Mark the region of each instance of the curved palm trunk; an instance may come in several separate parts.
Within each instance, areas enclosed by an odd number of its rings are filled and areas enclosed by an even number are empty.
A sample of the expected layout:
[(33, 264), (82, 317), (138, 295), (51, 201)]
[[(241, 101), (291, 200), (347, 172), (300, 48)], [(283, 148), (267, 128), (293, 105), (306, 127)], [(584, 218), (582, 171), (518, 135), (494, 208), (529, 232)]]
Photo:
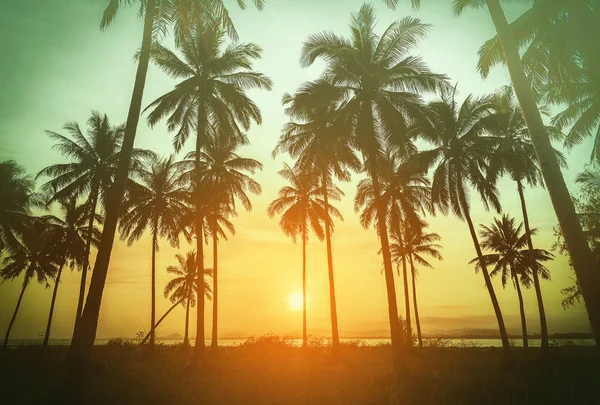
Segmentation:
[[(340, 345), (339, 336), (335, 290), (332, 253), (331, 238), (331, 229), (328, 217), (325, 223), (325, 234), (327, 255), (329, 286), (330, 310), (332, 333), (332, 346), (334, 351), (338, 350)], [(329, 208), (327, 187), (328, 179), (328, 172), (324, 169), (322, 177), (322, 189), (326, 211), (328, 206)]]
[(171, 313), (173, 309), (181, 303), (185, 298), (182, 298), (171, 306), (159, 320), (152, 326), (150, 331), (148, 333), (140, 343), (139, 346), (143, 346), (148, 339), (156, 329), (165, 318)]
[[(218, 309), (218, 246), (218, 239), (214, 233), (213, 236), (213, 291), (212, 326), (212, 334), (211, 347), (215, 348), (218, 347), (218, 333), (217, 329)], [(215, 233), (217, 224), (215, 225)]]
[(507, 356), (510, 355), (510, 346), (501, 310), (488, 272), (478, 240), (475, 229), (472, 222), (469, 211), (467, 208), (466, 198), (463, 192), (458, 191), (461, 205), (461, 208), (467, 222), (472, 239), (479, 261), (481, 269), (485, 282), (485, 284), (489, 294), (497, 320), (502, 343), (504, 351)]
[(415, 320), (417, 331), (419, 347), (421, 348), (423, 347), (421, 330), (417, 302), (416, 279), (415, 274), (415, 270), (413, 262), (412, 255), (409, 255), (410, 264), (411, 268), (413, 300), (413, 304), (415, 316)]
[(8, 327), (3, 344), (3, 349), (7, 347), (8, 343), (8, 341), (12, 327), (15, 321), (18, 311), (20, 307), (21, 303), (25, 290), (28, 284), (24, 281), (22, 289), (18, 299), (16, 307)]
[(53, 315), (57, 294), (58, 289), (63, 268), (65, 264), (66, 260), (63, 261), (59, 268), (55, 282), (55, 285), (53, 291), (50, 308), (48, 320), (43, 342), (42, 349), (43, 351), (47, 348), (49, 340)]
[(517, 181), (518, 190), (521, 204), (529, 252), (529, 256), (531, 268), (533, 275), (534, 286), (537, 300), (540, 319), (541, 333), (541, 348), (544, 355), (548, 354), (549, 350), (549, 344), (548, 331), (544, 305), (542, 297), (540, 281), (536, 263), (533, 252), (533, 247), (528, 216), (522, 183)]
[(147, 0), (144, 23), (142, 44), (133, 92), (122, 145), (119, 162), (113, 186), (109, 189), (104, 226), (85, 307), (79, 322), (75, 329), (69, 353), (69, 361), (67, 373), (67, 379), (77, 379), (85, 374), (85, 370), (93, 348), (97, 330), (98, 320), (103, 291), (105, 285), (111, 253), (120, 212), (121, 202), (124, 194), (129, 171), (133, 146), (140, 115), (143, 94), (150, 55), (150, 49), (152, 41), (153, 19), (155, 0)]
[(190, 305), (190, 301), (188, 297), (186, 305), (185, 326), (184, 336), (183, 345), (185, 347), (189, 346), (189, 319)]
[(88, 226), (88, 232), (81, 275), (80, 287), (76, 312), (75, 327), (81, 316), (83, 308), (86, 286), (87, 272), (89, 265), (89, 254), (90, 256), (92, 238), (94, 226), (95, 215), (99, 191), (99, 184), (95, 183), (92, 187), (92, 191), (90, 195), (91, 201), (91, 208)]
[[(151, 281), (151, 321), (150, 325), (155, 325), (156, 297), (156, 261), (157, 239), (157, 222), (155, 219), (154, 224), (154, 228), (152, 238), (152, 248)], [(151, 350), (154, 349), (155, 341), (155, 337), (156, 333), (153, 327), (150, 332), (150, 346)]]
[(506, 62), (517, 98), (521, 106), (524, 118), (528, 127), (530, 136), (540, 163), (540, 167), (572, 261), (573, 267), (580, 285), (590, 322), (596, 341), (596, 346), (600, 348), (600, 274), (597, 263), (594, 259), (580, 224), (554, 152), (522, 65), (517, 46), (501, 6), (498, 0), (486, 0), (487, 5), (505, 55)]
[(307, 348), (307, 321), (306, 314), (307, 316), (306, 303), (306, 226), (304, 223), (302, 230), (302, 284), (303, 308), (303, 328), (302, 337), (303, 341), (302, 346), (303, 348)]
[(517, 277), (513, 277), (513, 281), (514, 281), (518, 296), (520, 312), (522, 329), (523, 347), (528, 349), (528, 340), (527, 331), (526, 318), (524, 308), (524, 304), (521, 290), (519, 281)]
[[(405, 305), (405, 313), (407, 329), (407, 346), (412, 347), (412, 326), (410, 310), (410, 300), (408, 286), (407, 265), (406, 260), (406, 256), (402, 255), (403, 282), (404, 295)], [(400, 224), (398, 224), (398, 229), (397, 231), (399, 240), (401, 245), (404, 246), (403, 238), (402, 236)]]

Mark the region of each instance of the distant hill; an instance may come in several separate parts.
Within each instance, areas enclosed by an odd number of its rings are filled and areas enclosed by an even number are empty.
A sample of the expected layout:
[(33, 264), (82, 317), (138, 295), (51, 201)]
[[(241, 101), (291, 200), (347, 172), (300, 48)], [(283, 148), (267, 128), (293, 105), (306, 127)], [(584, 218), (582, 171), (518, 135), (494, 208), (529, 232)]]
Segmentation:
[(161, 337), (159, 338), (162, 340), (180, 340), (184, 338), (184, 336), (180, 334), (176, 333)]

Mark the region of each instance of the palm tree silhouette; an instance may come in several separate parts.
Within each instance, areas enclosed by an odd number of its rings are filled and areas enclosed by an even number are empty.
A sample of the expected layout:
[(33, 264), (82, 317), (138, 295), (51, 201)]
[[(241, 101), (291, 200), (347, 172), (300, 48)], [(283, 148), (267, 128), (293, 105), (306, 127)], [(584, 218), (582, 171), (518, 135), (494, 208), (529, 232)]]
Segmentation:
[(422, 137), (435, 146), (432, 150), (421, 152), (418, 158), (426, 167), (434, 167), (432, 186), (432, 203), (445, 213), (451, 211), (459, 218), (467, 222), (474, 246), (481, 263), (481, 268), (487, 289), (490, 296), (499, 327), (504, 350), (507, 355), (511, 352), (501, 311), (487, 268), (470, 214), (469, 193), (469, 186), (474, 187), (486, 209), (493, 208), (499, 213), (500, 206), (495, 185), (485, 175), (489, 161), (497, 143), (496, 137), (485, 136), (485, 121), (493, 112), (492, 96), (475, 98), (470, 94), (459, 107), (456, 100), (456, 89), (450, 92), (443, 91), (441, 100), (432, 102), (428, 106), (430, 113), (430, 124), (424, 125), (417, 129)]
[[(517, 291), (521, 318), (523, 341), (523, 347), (528, 347), (527, 328), (520, 283), (528, 287), (532, 284), (532, 274), (537, 273), (544, 279), (550, 279), (549, 270), (539, 262), (552, 260), (553, 256), (550, 252), (539, 249), (524, 249), (528, 243), (527, 233), (523, 233), (523, 223), (517, 225), (514, 218), (504, 214), (501, 219), (495, 218), (491, 226), (480, 225), (482, 229), (480, 233), (483, 248), (497, 252), (484, 255), (483, 258), (486, 264), (494, 266), (490, 276), (500, 275), (503, 287), (505, 287), (508, 280), (511, 279)], [(476, 264), (476, 269), (481, 269), (481, 261), (476, 257), (470, 264)], [(533, 257), (533, 266), (531, 259)]]
[[(176, 255), (178, 265), (167, 267), (167, 272), (176, 276), (166, 284), (164, 290), (164, 296), (169, 299), (172, 303), (178, 303), (185, 304), (186, 309), (184, 338), (183, 345), (188, 347), (189, 343), (189, 310), (196, 305), (196, 285), (197, 281), (196, 272), (197, 267), (196, 262), (196, 251), (190, 251), (184, 256), (180, 254)], [(211, 290), (209, 285), (206, 282), (204, 286), (205, 296), (210, 299)], [(212, 274), (208, 269), (205, 273)]]
[(25, 224), (20, 237), (16, 245), (11, 246), (9, 255), (4, 258), (4, 267), (0, 273), (3, 280), (11, 280), (23, 276), (22, 288), (12, 317), (9, 323), (3, 344), (3, 349), (7, 346), (10, 333), (16, 318), (25, 291), (27, 287), (34, 278), (40, 283), (45, 284), (46, 288), (50, 286), (49, 281), (56, 276), (61, 259), (56, 253), (55, 245), (56, 235), (51, 228), (49, 228), (45, 222), (39, 219), (32, 219)]
[(418, 270), (414, 263), (420, 266), (433, 269), (433, 267), (423, 255), (429, 256), (438, 260), (443, 260), (439, 250), (443, 247), (435, 242), (441, 241), (440, 235), (436, 233), (425, 233), (424, 231), (427, 226), (425, 221), (420, 220), (416, 223), (403, 223), (398, 233), (394, 233), (392, 237), (392, 243), (390, 247), (393, 260), (397, 263), (402, 259), (408, 259), (411, 269), (411, 274), (414, 314), (418, 337), (419, 347), (423, 347), (421, 329), (417, 301), (416, 278), (418, 274)]
[[(182, 231), (182, 220), (187, 214), (189, 210), (187, 205), (188, 187), (181, 175), (183, 167), (181, 163), (175, 161), (173, 156), (161, 159), (155, 156), (147, 162), (147, 168), (136, 169), (133, 174), (137, 181), (131, 180), (122, 209), (122, 217), (120, 225), (122, 239), (127, 239), (128, 245), (140, 239), (146, 229), (150, 229), (152, 236), (151, 274), (151, 326), (155, 324), (156, 296), (156, 253), (159, 248), (158, 237), (166, 238), (173, 247), (179, 246), (179, 235)], [(150, 337), (150, 347), (154, 348), (155, 336), (153, 332)]]
[[(329, 205), (327, 186), (332, 182), (332, 176), (342, 181), (350, 181), (350, 170), (358, 171), (362, 166), (351, 145), (351, 129), (347, 123), (342, 121), (336, 108), (336, 104), (339, 93), (332, 85), (322, 80), (303, 84), (294, 95), (284, 94), (282, 101), (290, 120), (285, 126), (279, 141), (273, 152), (274, 159), (280, 153), (286, 152), (293, 158), (298, 160), (298, 164), (306, 170), (319, 170), (324, 204)], [(339, 339), (331, 241), (332, 230), (328, 221), (325, 221), (325, 237), (327, 253), (331, 320), (332, 326), (332, 345), (335, 351), (339, 349)]]
[[(409, 158), (403, 159), (398, 154), (388, 150), (385, 156), (378, 161), (378, 177), (381, 203), (385, 207), (387, 222), (391, 229), (390, 235), (403, 245), (403, 228), (409, 224), (420, 222), (419, 215), (425, 214), (426, 211), (433, 212), (430, 183), (421, 169)], [(373, 183), (369, 177), (359, 182), (354, 202), (354, 208), (356, 212), (362, 211), (360, 217), (360, 222), (364, 228), (368, 228), (377, 221), (377, 206), (375, 198)], [(406, 323), (409, 330), (412, 330), (406, 256), (398, 256), (400, 260), (395, 262), (398, 268), (401, 262), (403, 273)], [(412, 340), (408, 339), (407, 343), (412, 345)]]
[[(278, 198), (271, 202), (268, 207), (267, 213), (272, 219), (275, 215), (282, 214), (279, 224), (285, 235), (290, 237), (294, 244), (299, 236), (302, 240), (302, 267), (303, 311), (303, 347), (307, 348), (306, 299), (306, 245), (309, 235), (309, 226), (320, 241), (325, 237), (322, 222), (329, 221), (331, 229), (333, 226), (332, 215), (342, 220), (341, 215), (337, 209), (331, 205), (325, 205), (323, 197), (323, 189), (320, 184), (320, 173), (303, 170), (299, 167), (293, 168), (284, 163), (284, 168), (277, 173), (291, 184), (281, 188), (278, 194)], [(327, 195), (334, 200), (339, 200), (342, 195), (341, 190), (329, 183), (327, 187)]]
[(387, 139), (398, 145), (405, 145), (407, 140), (406, 117), (421, 117), (420, 98), (415, 92), (433, 91), (444, 85), (444, 76), (431, 73), (420, 58), (408, 54), (429, 29), (417, 19), (408, 17), (392, 23), (380, 37), (374, 31), (376, 23), (374, 8), (366, 3), (352, 19), (351, 26), (352, 36), (350, 40), (328, 32), (311, 35), (303, 45), (301, 61), (302, 66), (311, 66), (316, 59), (321, 58), (328, 64), (323, 77), (331, 80), (344, 95), (346, 100), (344, 111), (353, 117), (355, 144), (365, 157), (365, 166), (374, 184), (374, 194), (377, 210), (379, 235), (382, 247), (392, 344), (397, 360), (400, 338), (394, 281), (385, 216), (385, 207), (381, 201), (376, 166), (380, 150)]
[[(152, 58), (155, 64), (173, 78), (182, 80), (174, 89), (153, 102), (148, 108), (152, 110), (147, 119), (151, 126), (168, 115), (167, 126), (170, 131), (178, 130), (173, 141), (176, 151), (180, 150), (188, 138), (192, 130), (196, 129), (196, 178), (193, 184), (200, 185), (202, 181), (201, 154), (211, 135), (224, 134), (240, 142), (246, 139), (243, 132), (249, 129), (251, 122), (261, 123), (261, 115), (257, 106), (246, 94), (247, 89), (257, 88), (270, 89), (272, 84), (270, 80), (262, 74), (252, 70), (252, 61), (261, 57), (262, 49), (255, 44), (235, 43), (222, 50), (225, 39), (223, 30), (213, 24), (208, 24), (204, 27), (200, 26), (190, 36), (182, 40), (180, 46), (183, 59), (162, 45), (155, 45), (152, 50)], [(197, 356), (202, 355), (204, 348), (204, 300), (200, 299), (198, 305), (198, 331), (201, 339), (196, 340)], [(196, 185), (196, 212), (202, 203), (200, 189)], [(197, 252), (202, 257), (202, 239), (197, 237)], [(198, 261), (198, 273), (203, 277), (203, 258)], [(198, 215), (196, 229), (201, 229), (202, 218)]]
[(0, 254), (7, 246), (19, 244), (15, 237), (18, 236), (23, 224), (27, 219), (30, 213), (34, 183), (25, 173), (24, 169), (13, 160), (0, 162)]
[[(527, 183), (530, 187), (543, 186), (543, 181), (536, 152), (529, 138), (528, 130), (519, 105), (514, 96), (514, 92), (510, 86), (505, 86), (496, 91), (493, 101), (496, 112), (490, 118), (490, 124), (486, 127), (493, 135), (498, 137), (498, 146), (490, 161), (490, 176), (493, 177), (506, 172), (516, 183), (522, 210), (525, 229), (529, 252), (534, 252), (524, 191), (524, 183)], [(534, 266), (534, 257), (532, 256), (533, 277), (540, 317), (541, 333), (541, 347), (544, 354), (548, 353), (549, 347), (547, 323), (539, 279)], [(546, 131), (556, 139), (560, 139), (563, 135), (556, 127), (548, 126)], [(562, 166), (566, 166), (565, 157), (557, 150), (556, 155)]]
[[(105, 194), (112, 184), (117, 168), (123, 136), (123, 126), (112, 126), (107, 116), (94, 110), (88, 120), (88, 127), (87, 136), (83, 134), (79, 124), (75, 122), (70, 122), (64, 125), (64, 130), (70, 135), (66, 136), (50, 131), (46, 131), (47, 135), (56, 143), (53, 147), (66, 157), (70, 158), (71, 162), (51, 165), (42, 169), (36, 177), (50, 177), (49, 181), (42, 185), (42, 190), (48, 193), (54, 193), (49, 202), (59, 199), (87, 195), (87, 203), (90, 207), (88, 215), (88, 232), (86, 238), (86, 252), (82, 266), (80, 287), (76, 315), (76, 324), (81, 315), (84, 302), (90, 251), (92, 242), (91, 234), (94, 228), (98, 203), (105, 200)], [(145, 152), (135, 151), (136, 159)]]
[[(125, 192), (139, 119), (150, 56), (150, 49), (157, 36), (165, 33), (169, 25), (174, 25), (176, 42), (180, 43), (190, 30), (207, 19), (216, 19), (225, 26), (232, 37), (237, 38), (236, 31), (222, 0), (139, 0), (140, 12), (144, 17), (142, 40), (133, 90), (125, 129), (121, 156), (115, 177), (110, 200), (107, 206), (102, 242), (99, 247), (90, 289), (88, 316), (83, 326), (75, 330), (70, 350), (69, 377), (76, 377), (80, 361), (87, 362), (91, 354), (96, 334), (99, 312), (115, 234), (120, 215), (120, 206)], [(109, 0), (100, 24), (101, 29), (105, 29), (115, 18), (120, 6), (130, 4), (131, 0)], [(259, 10), (264, 6), (264, 0), (253, 0)], [(238, 5), (243, 9), (246, 3), (244, 0), (239, 0)]]
[[(66, 264), (73, 270), (75, 268), (81, 268), (86, 260), (87, 244), (89, 237), (89, 220), (91, 207), (88, 203), (84, 204), (78, 205), (77, 201), (77, 197), (73, 195), (74, 196), (64, 197), (58, 200), (61, 216), (47, 215), (42, 217), (52, 232), (54, 239), (53, 243), (59, 257), (59, 267), (54, 282), (54, 286), (46, 330), (44, 335), (43, 350), (48, 346), (55, 304), (59, 285), (63, 269)], [(101, 232), (95, 225), (91, 234), (91, 242), (93, 246), (97, 246), (101, 236)], [(99, 214), (95, 214), (94, 222), (101, 226), (102, 218)], [(56, 193), (52, 193), (50, 197), (51, 198)]]

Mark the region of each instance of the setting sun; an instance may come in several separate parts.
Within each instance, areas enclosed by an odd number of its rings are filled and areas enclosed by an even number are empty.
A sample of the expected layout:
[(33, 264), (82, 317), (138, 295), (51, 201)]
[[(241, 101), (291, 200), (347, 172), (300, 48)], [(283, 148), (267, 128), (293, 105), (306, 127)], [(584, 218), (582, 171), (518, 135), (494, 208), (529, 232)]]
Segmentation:
[(300, 292), (293, 292), (295, 293), (290, 293), (288, 297), (288, 302), (290, 309), (294, 311), (298, 311), (302, 310), (303, 304), (303, 300), (302, 293)]

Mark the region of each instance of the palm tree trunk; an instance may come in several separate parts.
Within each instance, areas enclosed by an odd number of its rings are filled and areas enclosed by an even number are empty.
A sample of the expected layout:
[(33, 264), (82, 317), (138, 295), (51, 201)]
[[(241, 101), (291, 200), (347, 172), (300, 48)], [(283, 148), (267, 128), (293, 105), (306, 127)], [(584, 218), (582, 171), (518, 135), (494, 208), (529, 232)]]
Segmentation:
[(121, 202), (123, 197), (128, 176), (135, 137), (141, 110), (141, 105), (148, 67), (152, 40), (153, 20), (155, 0), (147, 0), (144, 23), (142, 44), (133, 92), (118, 166), (113, 185), (110, 189), (107, 196), (108, 200), (103, 231), (99, 247), (85, 307), (79, 322), (75, 329), (69, 353), (69, 362), (67, 374), (67, 379), (72, 380), (85, 375), (86, 367), (92, 351), (96, 335), (99, 313), (115, 234), (120, 213)]
[(218, 239), (216, 235), (216, 230), (217, 224), (215, 223), (213, 238), (213, 291), (212, 326), (212, 336), (211, 347), (216, 348), (218, 347), (218, 332), (217, 328), (218, 310), (218, 243)]
[(513, 277), (513, 281), (514, 281), (518, 296), (521, 319), (522, 330), (523, 344), (523, 348), (528, 348), (528, 341), (527, 330), (526, 319), (522, 294), (518, 277)]
[[(326, 218), (325, 225), (325, 234), (328, 266), (329, 288), (330, 310), (332, 333), (332, 345), (334, 352), (338, 350), (340, 345), (339, 336), (335, 290), (332, 253), (331, 238), (331, 227), (329, 222), (329, 218)], [(329, 206), (327, 185), (329, 180), (329, 175), (327, 170), (323, 170), (322, 179), (322, 189), (326, 213)]]
[(409, 255), (410, 264), (411, 268), (412, 281), (413, 303), (414, 310), (415, 316), (415, 320), (417, 331), (419, 346), (421, 348), (423, 347), (421, 330), (417, 302), (416, 279), (415, 274), (415, 270), (413, 262), (412, 255)]
[(52, 296), (51, 303), (48, 320), (42, 347), (42, 351), (46, 349), (48, 345), (53, 315), (56, 298), (62, 272), (63, 268), (65, 264), (66, 260), (63, 260), (59, 268), (56, 278)]
[(90, 201), (91, 207), (88, 228), (88, 232), (81, 274), (80, 288), (76, 312), (75, 327), (81, 316), (83, 308), (86, 286), (87, 272), (89, 265), (89, 257), (91, 249), (91, 244), (93, 235), (95, 216), (99, 191), (99, 184), (95, 181), (90, 194)]
[(303, 341), (302, 346), (303, 348), (307, 348), (307, 321), (306, 314), (307, 316), (306, 305), (306, 238), (307, 240), (306, 224), (303, 224), (302, 231), (302, 285), (303, 307), (303, 326), (302, 337)]
[(541, 347), (543, 355), (547, 355), (549, 351), (549, 344), (548, 331), (544, 305), (541, 291), (541, 287), (536, 263), (533, 252), (533, 247), (529, 222), (523, 188), (521, 181), (517, 181), (518, 190), (521, 204), (528, 246), (531, 269), (533, 276), (534, 286), (536, 294), (540, 319), (541, 333)]
[(506, 62), (517, 98), (521, 106), (522, 111), (529, 130), (530, 137), (535, 148), (540, 164), (541, 171), (557, 216), (583, 296), (591, 326), (596, 340), (596, 346), (600, 348), (600, 273), (581, 227), (552, 146), (549, 139), (521, 62), (516, 42), (513, 37), (499, 0), (486, 0), (487, 5), (505, 55)]
[(158, 321), (152, 326), (150, 331), (148, 333), (140, 343), (139, 346), (143, 346), (148, 339), (154, 332), (158, 327), (160, 324), (174, 308), (180, 304), (185, 298), (182, 298), (172, 305)]
[(12, 327), (15, 321), (18, 311), (20, 307), (23, 296), (28, 283), (24, 280), (22, 289), (18, 299), (16, 307), (8, 327), (3, 344), (3, 349), (7, 347), (8, 343), (8, 341)]
[[(202, 223), (197, 224), (197, 233), (196, 237), (197, 241), (197, 272), (198, 272), (196, 289), (197, 297), (197, 313), (196, 334), (194, 352), (194, 357), (199, 360), (204, 354), (205, 344), (204, 321), (204, 310), (205, 306), (204, 295), (204, 283), (205, 283), (203, 258), (204, 254), (203, 243), (203, 228)], [(201, 213), (196, 215), (201, 216)]]
[(190, 305), (190, 301), (188, 297), (186, 305), (185, 326), (184, 337), (183, 346), (187, 347), (188, 345), (189, 347), (189, 319)]
[(483, 276), (484, 276), (485, 284), (489, 294), (497, 320), (502, 343), (505, 354), (508, 356), (510, 355), (510, 346), (500, 307), (489, 275), (477, 237), (476, 233), (468, 208), (464, 192), (459, 191), (459, 196), (461, 205), (461, 209), (467, 222), (474, 246), (476, 250)]
[[(154, 325), (155, 321), (156, 301), (156, 251), (158, 247), (157, 244), (157, 220), (154, 220), (154, 226), (152, 238), (151, 275), (151, 325)], [(154, 349), (155, 341), (155, 330), (152, 328), (150, 338), (150, 347), (152, 351)]]
[[(412, 347), (412, 326), (410, 310), (410, 300), (408, 286), (407, 265), (406, 260), (406, 256), (402, 255), (403, 280), (403, 284), (405, 304), (405, 313), (407, 330), (406, 343), (408, 347)], [(398, 238), (401, 245), (404, 246), (402, 232), (399, 218), (397, 233)]]

